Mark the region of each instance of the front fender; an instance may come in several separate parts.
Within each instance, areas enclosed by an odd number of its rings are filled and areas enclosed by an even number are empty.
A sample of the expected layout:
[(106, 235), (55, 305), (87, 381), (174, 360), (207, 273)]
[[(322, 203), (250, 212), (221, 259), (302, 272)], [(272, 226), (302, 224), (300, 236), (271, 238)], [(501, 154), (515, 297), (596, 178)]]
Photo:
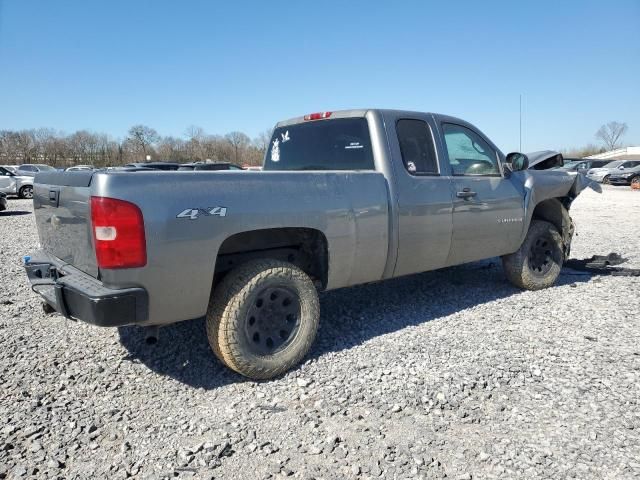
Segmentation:
[(560, 211), (555, 216), (560, 224), (553, 222), (559, 229), (565, 238), (566, 243), (570, 242), (573, 231), (572, 227), (567, 226), (568, 210), (573, 201), (585, 188), (590, 188), (599, 193), (603, 192), (599, 184), (589, 179), (583, 174), (576, 172), (569, 172), (553, 170), (538, 171), (534, 170), (526, 170), (512, 174), (521, 178), (524, 188), (524, 215), (523, 230), (521, 235), (520, 244), (524, 241), (536, 208), (540, 204), (548, 200), (555, 199), (561, 204), (557, 207), (567, 211), (566, 215)]

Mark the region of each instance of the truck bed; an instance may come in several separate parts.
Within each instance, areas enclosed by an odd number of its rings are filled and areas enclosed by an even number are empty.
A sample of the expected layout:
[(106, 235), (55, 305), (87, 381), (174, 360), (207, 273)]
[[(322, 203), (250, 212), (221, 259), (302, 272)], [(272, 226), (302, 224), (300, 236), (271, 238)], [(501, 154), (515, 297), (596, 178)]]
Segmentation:
[[(159, 324), (202, 316), (206, 313), (218, 251), (225, 240), (239, 232), (287, 227), (318, 230), (328, 241), (330, 266), (326, 289), (334, 288), (381, 279), (386, 265), (389, 231), (388, 190), (384, 176), (376, 172), (174, 172), (55, 172), (39, 175), (36, 180), (34, 203), (36, 220), (43, 250), (60, 260), (101, 281), (108, 288), (121, 289), (142, 287), (150, 297), (149, 324)], [(92, 196), (122, 199), (137, 205), (143, 213), (148, 262), (143, 268), (98, 270), (91, 227), (89, 203)], [(209, 214), (217, 207), (224, 208), (225, 215)], [(371, 256), (372, 250), (380, 255)]]

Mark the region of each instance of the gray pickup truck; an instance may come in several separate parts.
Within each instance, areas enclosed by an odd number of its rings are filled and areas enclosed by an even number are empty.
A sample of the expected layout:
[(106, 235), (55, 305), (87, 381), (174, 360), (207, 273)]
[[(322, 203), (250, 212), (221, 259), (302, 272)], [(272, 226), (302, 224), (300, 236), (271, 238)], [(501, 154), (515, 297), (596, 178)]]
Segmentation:
[(320, 316), (318, 292), (372, 282), (501, 255), (507, 279), (523, 289), (538, 289), (552, 286), (569, 251), (574, 228), (567, 209), (587, 183), (582, 175), (558, 171), (527, 170), (528, 157), (517, 152), (505, 156), (481, 131), (463, 120), (443, 115), (391, 110), (351, 110), (313, 114), (277, 123), (260, 172), (235, 171), (46, 172), (35, 176), (34, 204), (41, 249), (25, 257), (25, 267), (34, 291), (43, 297), (47, 307), (71, 318), (102, 326), (140, 325), (155, 326), (206, 316), (208, 338), (213, 351), (225, 365), (254, 380), (273, 377), (289, 369), (304, 357), (315, 337)]

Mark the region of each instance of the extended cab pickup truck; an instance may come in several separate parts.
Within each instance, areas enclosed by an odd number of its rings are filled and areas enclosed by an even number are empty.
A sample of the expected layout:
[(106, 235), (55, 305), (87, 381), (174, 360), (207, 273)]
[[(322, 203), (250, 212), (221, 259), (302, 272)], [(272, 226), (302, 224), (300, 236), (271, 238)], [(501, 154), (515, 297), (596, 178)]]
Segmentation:
[(574, 228), (567, 209), (587, 183), (582, 175), (558, 171), (527, 170), (527, 156), (516, 152), (506, 156), (478, 129), (463, 120), (443, 115), (389, 110), (352, 110), (317, 113), (277, 123), (265, 155), (263, 172), (230, 171), (208, 172), (171, 171), (38, 173), (34, 189), (34, 207), (41, 249), (25, 257), (25, 267), (33, 288), (49, 306), (66, 317), (102, 326), (138, 325), (156, 326), (206, 315), (208, 339), (218, 359), (234, 370), (253, 379), (270, 378), (287, 370), (304, 357), (314, 339), (319, 321), (318, 292), (387, 279), (501, 255), (507, 279), (523, 289), (537, 289), (552, 286), (569, 251)]

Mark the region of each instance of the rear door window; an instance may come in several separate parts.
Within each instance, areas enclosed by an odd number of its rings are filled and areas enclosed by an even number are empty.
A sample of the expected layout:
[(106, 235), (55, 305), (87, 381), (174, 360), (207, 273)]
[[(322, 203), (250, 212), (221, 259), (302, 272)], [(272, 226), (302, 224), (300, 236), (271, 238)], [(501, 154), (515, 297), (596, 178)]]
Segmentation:
[(431, 130), (428, 124), (422, 120), (410, 119), (399, 119), (396, 125), (396, 129), (403, 162), (405, 167), (409, 173), (417, 175), (422, 174), (438, 174), (438, 168), (437, 163)]
[(276, 128), (273, 134), (265, 157), (264, 170), (278, 171), (297, 170), (311, 171), (316, 170), (374, 170), (374, 164), (368, 125), (366, 118), (347, 118), (343, 119), (320, 120)]

